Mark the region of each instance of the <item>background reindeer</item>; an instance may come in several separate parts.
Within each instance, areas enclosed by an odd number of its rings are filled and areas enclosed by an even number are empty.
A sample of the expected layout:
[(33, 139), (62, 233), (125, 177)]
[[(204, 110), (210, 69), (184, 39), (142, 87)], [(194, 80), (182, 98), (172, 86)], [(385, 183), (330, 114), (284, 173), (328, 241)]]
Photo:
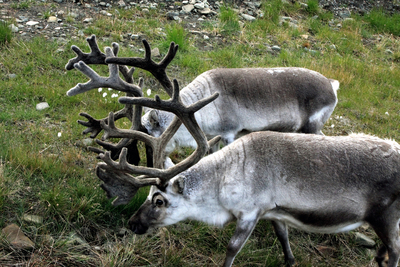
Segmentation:
[[(337, 91), (339, 87), (339, 82), (325, 77), (319, 73), (308, 69), (291, 67), (287, 68), (267, 68), (213, 69), (202, 74), (180, 91), (183, 104), (189, 105), (214, 93), (218, 93), (220, 97), (211, 104), (205, 107), (195, 114), (196, 120), (205, 134), (210, 139), (220, 134), (224, 145), (229, 144), (239, 137), (250, 132), (268, 130), (287, 132), (298, 132), (318, 134), (322, 134), (321, 129), (334, 110), (337, 102)], [(142, 124), (150, 135), (157, 137), (161, 135), (172, 121), (175, 116), (171, 113), (148, 108), (142, 119)], [(170, 95), (171, 87), (168, 77), (157, 75), (158, 71), (154, 70), (154, 66), (140, 62), (135, 58), (119, 58), (115, 57), (106, 59), (107, 63), (126, 65), (143, 68), (153, 73)], [(166, 151), (168, 155), (178, 146), (195, 147), (196, 143), (187, 130), (182, 126), (168, 144)], [(146, 53), (146, 58), (150, 60), (150, 48), (145, 41)]]
[[(337, 91), (339, 87), (339, 82), (325, 77), (319, 73), (308, 69), (293, 68), (255, 68), (233, 69), (216, 69), (205, 72), (180, 91), (182, 101), (186, 106), (215, 93), (221, 95), (218, 99), (195, 114), (196, 120), (208, 139), (220, 135), (224, 144), (228, 144), (238, 137), (253, 131), (270, 130), (288, 132), (298, 132), (322, 134), (321, 129), (333, 111), (337, 101)], [(71, 48), (79, 55), (67, 63), (66, 69), (73, 69), (75, 63), (82, 62), (89, 64), (118, 64), (110, 74), (109, 78), (100, 77), (88, 70), (84, 70), (92, 80), (86, 84), (79, 84), (66, 93), (70, 96), (103, 86), (107, 86), (127, 93), (127, 96), (142, 96), (141, 88), (142, 84), (138, 86), (133, 85), (132, 75), (135, 68), (128, 69), (126, 65), (141, 68), (150, 72), (161, 84), (169, 95), (172, 96), (172, 84), (166, 73), (166, 68), (175, 56), (178, 46), (172, 44), (165, 58), (158, 64), (151, 60), (151, 49), (147, 42), (143, 41), (146, 53), (144, 58), (120, 58), (103, 54), (99, 49), (93, 35), (88, 41), (92, 51), (87, 55), (74, 46)], [(146, 113), (142, 118), (142, 124), (135, 122), (133, 128), (142, 131), (146, 132), (155, 137), (159, 137), (173, 121), (174, 113), (152, 109), (147, 109)], [(128, 146), (128, 161), (137, 165), (139, 160), (136, 144), (136, 140), (123, 139), (119, 144), (114, 146), (98, 141), (104, 148), (113, 152), (112, 156), (115, 160), (123, 146)], [(176, 147), (185, 146), (196, 147), (196, 142), (183, 125), (169, 142), (166, 148), (166, 155), (170, 154)], [(85, 113), (80, 114), (87, 118), (89, 122), (79, 121), (82, 125), (89, 127), (82, 133), (92, 133), (91, 138), (96, 137), (101, 131), (100, 121)], [(133, 118), (132, 106), (127, 104), (125, 108), (116, 113), (116, 120), (126, 116), (131, 120), (137, 120), (142, 107), (137, 107), (136, 118)], [(152, 166), (152, 154), (148, 153), (148, 166)], [(113, 43), (114, 54), (118, 54), (118, 45)], [(118, 75), (118, 68), (126, 81), (122, 81)], [(101, 153), (99, 149), (91, 148), (94, 152)], [(82, 70), (85, 66), (81, 63), (78, 67)]]
[[(98, 164), (96, 171), (99, 178), (104, 181), (102, 187), (110, 197), (117, 197), (113, 203), (119, 204), (128, 202), (140, 187), (152, 185), (148, 199), (128, 223), (134, 232), (141, 234), (152, 228), (175, 223), (187, 219), (195, 219), (220, 226), (236, 219), (236, 230), (228, 245), (224, 266), (231, 266), (235, 257), (245, 243), (259, 219), (271, 220), (284, 251), (286, 265), (294, 265), (294, 258), (290, 249), (287, 231), (287, 225), (308, 231), (330, 233), (352, 230), (365, 222), (370, 224), (384, 244), (377, 257), (378, 264), (382, 266), (383, 255), (387, 248), (389, 257), (388, 267), (397, 266), (400, 250), (399, 230), (400, 154), (400, 146), (395, 142), (364, 135), (355, 135), (344, 137), (329, 137), (291, 133), (257, 132), (244, 136), (216, 153), (202, 159), (208, 148), (217, 142), (218, 138), (208, 141), (196, 122), (194, 113), (218, 97), (217, 93), (186, 107), (179, 95), (178, 83), (174, 81), (170, 100), (164, 101), (157, 97), (153, 100), (140, 97), (122, 97), (119, 101), (125, 105), (144, 106), (174, 113), (176, 117), (164, 133), (157, 138), (133, 129), (120, 129), (115, 126), (115, 117), (113, 113), (99, 122), (105, 138), (137, 139), (143, 141), (153, 148), (156, 168), (131, 165), (127, 160), (127, 148), (122, 148), (118, 162), (113, 160), (111, 151), (100, 153), (99, 157), (104, 161)], [(169, 169), (161, 169), (165, 147), (183, 122), (198, 144), (195, 152), (186, 159)], [(81, 61), (73, 66), (93, 79), (85, 85), (79, 85), (71, 91), (83, 92), (91, 89), (96, 82), (103, 80), (85, 64)], [(114, 55), (111, 48), (106, 48), (106, 53), (111, 59)], [(110, 72), (114, 73), (118, 66), (110, 64)]]

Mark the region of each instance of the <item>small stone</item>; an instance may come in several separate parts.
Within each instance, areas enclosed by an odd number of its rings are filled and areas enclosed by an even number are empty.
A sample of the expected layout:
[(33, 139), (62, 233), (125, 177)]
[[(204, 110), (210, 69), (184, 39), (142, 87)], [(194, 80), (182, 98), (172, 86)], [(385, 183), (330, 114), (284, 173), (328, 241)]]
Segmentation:
[(83, 23), (89, 23), (93, 22), (94, 19), (92, 18), (85, 18), (83, 21)]
[(188, 4), (190, 5), (186, 5), (182, 7), (182, 11), (187, 14), (188, 13), (189, 13), (194, 9), (194, 5)]
[(2, 228), (2, 233), (14, 248), (19, 249), (30, 249), (34, 248), (34, 244), (22, 231), (16, 224), (13, 224), (9, 225), (3, 229)]
[(200, 3), (193, 4), (195, 5), (193, 6), (197, 9), (201, 9), (200, 10), (205, 8), (205, 4), (202, 2)]
[(9, 79), (13, 79), (17, 77), (17, 75), (15, 74), (8, 74), (7, 77)]
[(250, 21), (254, 21), (257, 19), (255, 17), (247, 14), (241, 14), (241, 15), (245, 20)]
[(57, 17), (53, 16), (50, 16), (47, 21), (47, 22), (52, 23), (57, 22)]
[(40, 23), (36, 21), (29, 21), (25, 24), (29, 26), (34, 26)]
[(37, 224), (42, 224), (43, 222), (43, 218), (42, 216), (27, 214), (25, 214), (22, 219), (25, 221), (30, 222), (39, 223)]
[(274, 51), (279, 51), (277, 52), (281, 51), (281, 48), (279, 46), (275, 45), (270, 48)]
[(152, 56), (157, 57), (161, 56), (160, 52), (158, 48), (155, 48), (151, 50), (151, 52)]
[(374, 248), (376, 244), (376, 242), (370, 238), (363, 234), (358, 232), (356, 232), (355, 235), (355, 243), (359, 245), (360, 246), (368, 248)]
[(36, 105), (36, 110), (40, 111), (45, 109), (49, 108), (49, 104), (46, 102), (42, 102)]
[(9, 27), (13, 33), (17, 33), (19, 30), (19, 28), (13, 24), (10, 24)]
[(351, 14), (350, 10), (346, 9), (343, 10), (339, 12), (339, 16), (343, 19), (350, 18), (351, 16)]

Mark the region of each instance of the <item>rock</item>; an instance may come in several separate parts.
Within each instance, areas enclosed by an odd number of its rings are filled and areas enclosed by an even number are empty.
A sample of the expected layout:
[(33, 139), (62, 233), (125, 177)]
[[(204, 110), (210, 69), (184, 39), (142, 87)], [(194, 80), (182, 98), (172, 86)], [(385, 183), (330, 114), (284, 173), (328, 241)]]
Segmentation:
[(9, 27), (13, 33), (17, 33), (19, 30), (19, 28), (13, 24), (10, 24)]
[(193, 4), (195, 5), (193, 6), (197, 9), (201, 9), (200, 10), (205, 8), (205, 4), (202, 2), (200, 3)]
[(24, 214), (23, 218), (22, 218), (24, 221), (38, 223), (38, 224), (42, 224), (43, 222), (43, 217), (41, 216), (28, 214)]
[(256, 18), (250, 15), (246, 14), (241, 14), (241, 15), (245, 20), (250, 21), (255, 21), (256, 19)]
[(199, 10), (199, 13), (203, 15), (207, 15), (215, 12), (213, 11), (209, 8), (205, 8), (201, 10)]
[(183, 6), (182, 7), (182, 11), (187, 14), (191, 12), (194, 8), (194, 5), (190, 4)]
[(151, 50), (151, 52), (152, 56), (156, 57), (160, 57), (161, 56), (160, 52), (158, 48), (155, 48)]
[(94, 21), (94, 19), (92, 18), (85, 18), (83, 21), (83, 23), (90, 23)]
[(363, 234), (358, 232), (356, 232), (355, 235), (355, 243), (360, 246), (368, 248), (374, 248), (376, 244), (375, 241)]
[(270, 48), (274, 51), (278, 51), (277, 52), (281, 51), (281, 48), (279, 46), (275, 45)]
[(13, 79), (17, 77), (17, 75), (15, 74), (8, 74), (6, 77), (9, 79)]
[(85, 146), (89, 146), (93, 145), (94, 142), (92, 138), (86, 138), (82, 140), (83, 145)]
[(14, 248), (19, 249), (26, 249), (24, 250), (32, 249), (35, 247), (34, 243), (28, 238), (16, 224), (13, 224), (9, 225), (3, 229), (2, 228), (2, 233)]
[(29, 21), (25, 24), (29, 26), (34, 26), (40, 23), (36, 21)]
[(49, 104), (46, 102), (42, 102), (36, 105), (36, 110), (40, 111), (45, 109), (48, 108), (49, 108)]
[(349, 9), (345, 9), (339, 12), (339, 17), (341, 17), (343, 19), (349, 18), (351, 17), (351, 13)]
[(53, 16), (50, 16), (47, 21), (47, 22), (52, 23), (57, 22), (57, 17)]

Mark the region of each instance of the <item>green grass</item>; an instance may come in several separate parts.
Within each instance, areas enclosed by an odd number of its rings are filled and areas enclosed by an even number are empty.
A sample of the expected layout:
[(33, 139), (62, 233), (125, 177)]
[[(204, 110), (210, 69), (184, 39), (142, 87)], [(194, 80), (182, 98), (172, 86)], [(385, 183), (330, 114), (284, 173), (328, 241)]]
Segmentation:
[(11, 42), (12, 37), (12, 31), (10, 27), (10, 23), (6, 21), (0, 20), (0, 46), (3, 46)]
[(376, 32), (382, 32), (392, 34), (396, 36), (400, 36), (400, 14), (396, 13), (390, 16), (383, 11), (381, 10), (374, 9), (366, 16), (366, 20), (370, 25), (372, 29)]
[(231, 7), (225, 5), (220, 8), (221, 10), (219, 15), (219, 19), (221, 24), (221, 32), (226, 35), (237, 34), (240, 30), (239, 18), (238, 15)]
[[(129, 232), (125, 235), (119, 233), (126, 226), (129, 218), (145, 199), (148, 189), (142, 189), (132, 202), (125, 206), (113, 207), (100, 188), (100, 182), (94, 174), (94, 168), (99, 160), (83, 145), (82, 126), (77, 123), (79, 112), (86, 112), (97, 118), (103, 118), (111, 111), (117, 111), (121, 106), (105, 87), (101, 93), (96, 90), (69, 98), (64, 93), (79, 82), (84, 83), (89, 79), (76, 70), (66, 71), (64, 67), (67, 61), (76, 55), (69, 49), (72, 44), (90, 52), (84, 37), (62, 44), (40, 37), (27, 42), (11, 37), (0, 49), (0, 178), (0, 228), (15, 222), (35, 243), (36, 249), (27, 254), (13, 250), (4, 236), (0, 236), (0, 265), (23, 263), (39, 266), (52, 266), (58, 264), (69, 266), (220, 266), (224, 259), (226, 246), (235, 228), (234, 222), (223, 229), (216, 229), (197, 222), (183, 222), (146, 236), (136, 236)], [(263, 2), (264, 17), (252, 22), (239, 23), (240, 19), (231, 6), (222, 6), (220, 15), (215, 20), (198, 23), (201, 31), (208, 32), (213, 49), (205, 51), (202, 36), (190, 34), (187, 25), (169, 21), (160, 15), (143, 13), (140, 9), (122, 10), (110, 17), (99, 16), (84, 32), (88, 35), (95, 33), (101, 50), (115, 40), (121, 44), (119, 57), (144, 57), (143, 47), (139, 40), (126, 40), (127, 33), (138, 34), (148, 40), (152, 47), (158, 47), (164, 56), (171, 41), (178, 43), (180, 47), (175, 58), (167, 69), (170, 78), (177, 78), (182, 88), (202, 72), (216, 67), (261, 67), (294, 66), (310, 68), (341, 82), (337, 107), (323, 130), (326, 135), (345, 135), (352, 132), (360, 132), (400, 140), (399, 124), (400, 120), (400, 39), (395, 33), (396, 16), (385, 16), (385, 23), (378, 27), (374, 23), (384, 18), (372, 19), (374, 12), (365, 17), (354, 16), (353, 21), (337, 21), (330, 12), (302, 10), (299, 5), (274, 0)], [(368, 266), (372, 260), (373, 252), (356, 246), (353, 233), (332, 235), (308, 234), (291, 228), (290, 237), (293, 251), (299, 266)], [(282, 250), (268, 222), (261, 221), (235, 261), (235, 266), (281, 266), (283, 262)], [(166, 96), (149, 73), (137, 69), (134, 74), (135, 81), (140, 76), (145, 77), (145, 88)], [(279, 24), (279, 16), (289, 15), (297, 18), (297, 14), (301, 14), (297, 30)], [(25, 214), (40, 215), (45, 220), (39, 225), (22, 219)], [(321, 245), (333, 249), (333, 254), (324, 255), (316, 251)], [(104, 66), (91, 66), (101, 75), (108, 76), (108, 69)], [(37, 112), (35, 105), (47, 101), (51, 108)], [(278, 44), (282, 49), (280, 53), (268, 52), (267, 47)], [(188, 149), (173, 154), (175, 161), (187, 155)], [(304, 42), (309, 43), (315, 54), (304, 51)], [(359, 230), (378, 241), (372, 230)], [(4, 78), (8, 74), (17, 74), (15, 79)], [(22, 2), (14, 8), (22, 8), (22, 4), (32, 2)], [(336, 20), (333, 26), (328, 25), (331, 19)], [(77, 21), (77, 29), (84, 29)], [(55, 52), (62, 47), (65, 52)], [(311, 18), (317, 12), (319, 18)]]

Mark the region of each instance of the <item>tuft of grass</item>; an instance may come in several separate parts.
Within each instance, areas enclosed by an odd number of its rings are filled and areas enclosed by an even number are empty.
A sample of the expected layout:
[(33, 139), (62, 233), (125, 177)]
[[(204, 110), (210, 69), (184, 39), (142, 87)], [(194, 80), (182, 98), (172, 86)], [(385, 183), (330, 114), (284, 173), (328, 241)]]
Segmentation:
[(31, 7), (32, 3), (32, 1), (30, 0), (26, 0), (24, 1), (20, 1), (11, 3), (11, 5), (10, 6), (15, 9), (29, 9)]
[(181, 24), (175, 23), (166, 27), (166, 38), (162, 45), (166, 48), (168, 48), (169, 47), (171, 42), (175, 42), (174, 43), (179, 45), (179, 50), (185, 52), (189, 51), (190, 45), (188, 35), (185, 29)]
[(12, 39), (12, 31), (10, 27), (10, 23), (6, 22), (7, 21), (0, 20), (0, 46), (5, 45), (10, 43)]
[(240, 31), (239, 17), (238, 16), (237, 12), (230, 7), (226, 5), (222, 5), (220, 9), (219, 19), (221, 24), (220, 28), (222, 33), (227, 35), (236, 34)]
[(317, 15), (319, 12), (319, 7), (318, 0), (308, 0), (307, 2), (307, 6), (306, 11), (309, 13), (307, 14), (313, 15)]
[(396, 36), (400, 36), (400, 14), (396, 13), (390, 16), (385, 12), (383, 10), (377, 9), (373, 9), (369, 14), (365, 16), (365, 20), (369, 23), (370, 27), (376, 32), (383, 32), (395, 35)]
[(263, 4), (262, 9), (264, 13), (264, 19), (270, 21), (274, 24), (276, 25), (278, 24), (280, 19), (281, 13), (284, 7), (283, 2), (280, 0), (272, 0), (270, 1), (265, 1)]

